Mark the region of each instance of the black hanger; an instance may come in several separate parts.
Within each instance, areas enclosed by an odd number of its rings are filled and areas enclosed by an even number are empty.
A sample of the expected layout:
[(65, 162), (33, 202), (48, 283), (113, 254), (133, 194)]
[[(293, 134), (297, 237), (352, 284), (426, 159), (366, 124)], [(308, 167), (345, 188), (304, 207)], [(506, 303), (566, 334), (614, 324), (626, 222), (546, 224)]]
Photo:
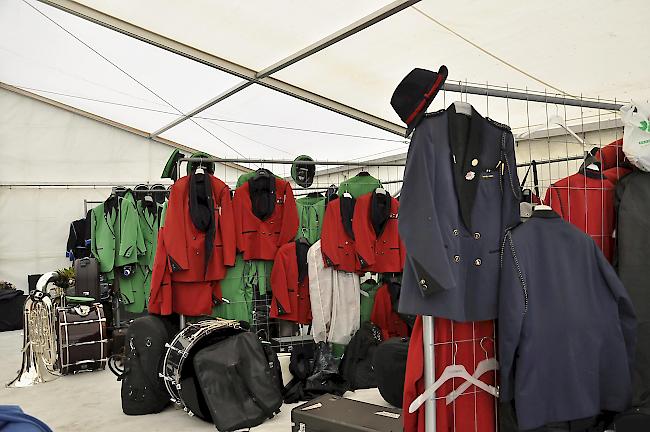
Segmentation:
[(370, 173), (364, 170), (364, 171), (359, 172), (357, 175), (358, 176), (371, 176)]
[(123, 186), (116, 186), (114, 190), (114, 194), (119, 197), (124, 197), (128, 190), (130, 190)]
[(301, 237), (297, 239), (297, 242), (311, 246), (311, 244), (308, 240), (308, 239), (304, 237)]
[(317, 198), (324, 197), (324, 194), (320, 192), (311, 192), (307, 194), (307, 197), (312, 198)]
[(256, 171), (256, 177), (271, 177), (272, 175), (272, 174), (269, 170), (264, 168), (261, 168)]

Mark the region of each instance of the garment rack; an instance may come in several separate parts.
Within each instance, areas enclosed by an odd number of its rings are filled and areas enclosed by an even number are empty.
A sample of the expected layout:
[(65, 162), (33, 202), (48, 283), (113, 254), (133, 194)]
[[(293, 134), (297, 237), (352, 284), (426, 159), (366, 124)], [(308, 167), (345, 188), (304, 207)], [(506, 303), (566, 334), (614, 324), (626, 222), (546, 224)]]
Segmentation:
[[(618, 111), (623, 104), (607, 102), (591, 98), (576, 98), (569, 96), (557, 96), (544, 93), (534, 93), (526, 91), (513, 91), (506, 89), (473, 86), (449, 83), (444, 84), (444, 90), (454, 92), (470, 94), (540, 103), (554, 104), (613, 111)], [(424, 382), (425, 388), (429, 388), (435, 381), (434, 318), (430, 316), (423, 316)], [(281, 160), (263, 160), (204, 158), (182, 158), (177, 163), (177, 172), (181, 172), (180, 165), (182, 161), (203, 162), (229, 163), (293, 164), (295, 161)], [(302, 161), (301, 163), (317, 165), (332, 165), (361, 167), (368, 166), (405, 166), (405, 163), (367, 162), (363, 163), (322, 161)], [(436, 421), (435, 398), (428, 398), (425, 403), (425, 432), (436, 432)], [(566, 158), (559, 158), (536, 162), (540, 164), (582, 159), (585, 156), (574, 156)], [(516, 165), (520, 167), (530, 165), (533, 161)], [(181, 323), (184, 324), (184, 317), (181, 317)]]

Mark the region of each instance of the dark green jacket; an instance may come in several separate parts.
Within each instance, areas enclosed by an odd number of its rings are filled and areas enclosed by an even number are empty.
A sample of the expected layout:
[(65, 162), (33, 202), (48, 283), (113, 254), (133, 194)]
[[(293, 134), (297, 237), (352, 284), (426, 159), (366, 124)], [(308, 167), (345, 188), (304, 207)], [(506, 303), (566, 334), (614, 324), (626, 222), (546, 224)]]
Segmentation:
[(360, 287), (361, 296), (360, 297), (360, 321), (361, 323), (370, 321), (372, 312), (374, 305), (375, 297), (378, 290), (382, 284), (375, 281), (371, 279), (363, 282)]

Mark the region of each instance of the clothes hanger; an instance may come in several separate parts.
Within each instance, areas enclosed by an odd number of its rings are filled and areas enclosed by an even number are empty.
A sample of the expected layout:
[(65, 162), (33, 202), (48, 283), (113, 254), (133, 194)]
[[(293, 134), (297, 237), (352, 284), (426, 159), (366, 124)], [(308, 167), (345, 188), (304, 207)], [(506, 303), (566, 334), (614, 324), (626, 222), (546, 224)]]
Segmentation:
[(453, 103), (455, 110), (456, 113), (465, 115), (471, 117), (472, 115), (472, 107), (469, 103), (461, 101), (455, 101)]
[[(499, 364), (495, 357), (488, 358), (488, 353), (483, 344), (486, 339), (493, 339), (488, 337), (483, 337), (480, 342), (480, 347), (484, 352), (486, 358), (477, 365), (473, 375), (477, 380), (486, 373), (491, 371), (495, 371), (499, 369)], [(448, 405), (465, 392), (472, 385), (470, 382), (466, 381), (446, 396), (446, 405)], [(497, 387), (494, 396), (498, 398), (498, 389)]]
[(538, 204), (533, 206), (533, 211), (542, 210), (553, 210), (552, 207), (549, 206), (544, 204)]
[(387, 195), (387, 191), (383, 188), (380, 187), (375, 189), (375, 193), (381, 194), (383, 195)]
[(455, 350), (453, 359), (454, 364), (447, 366), (443, 371), (440, 377), (428, 388), (411, 403), (409, 407), (409, 414), (414, 412), (429, 399), (435, 397), (435, 393), (447, 380), (454, 378), (460, 378), (493, 395), (497, 394), (497, 390), (496, 388), (477, 379), (470, 375), (464, 366), (462, 365), (455, 364), (455, 358), (458, 344), (454, 343)]
[(547, 125), (542, 124), (521, 133), (517, 135), (517, 139), (523, 139), (528, 137), (535, 132), (548, 128), (548, 126), (555, 125), (559, 126), (567, 132), (583, 146), (587, 144), (585, 140), (578, 136), (572, 129), (568, 127), (563, 117), (558, 114), (558, 107), (556, 104), (556, 113), (548, 117)]
[(343, 197), (348, 198), (353, 198), (351, 194), (348, 192), (344, 192), (343, 195)]

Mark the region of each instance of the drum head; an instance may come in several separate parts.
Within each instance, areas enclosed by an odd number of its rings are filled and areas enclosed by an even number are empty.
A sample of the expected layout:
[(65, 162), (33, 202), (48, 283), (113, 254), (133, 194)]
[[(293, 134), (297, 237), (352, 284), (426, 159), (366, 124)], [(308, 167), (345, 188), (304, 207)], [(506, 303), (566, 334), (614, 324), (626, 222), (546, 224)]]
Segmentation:
[(189, 351), (186, 358), (184, 359), (180, 375), (180, 381), (181, 385), (180, 394), (181, 399), (186, 407), (196, 416), (208, 422), (212, 422), (211, 415), (200, 388), (195, 372), (193, 359), (196, 354), (204, 348), (208, 347), (244, 330), (240, 328), (227, 326), (216, 330), (200, 338)]

